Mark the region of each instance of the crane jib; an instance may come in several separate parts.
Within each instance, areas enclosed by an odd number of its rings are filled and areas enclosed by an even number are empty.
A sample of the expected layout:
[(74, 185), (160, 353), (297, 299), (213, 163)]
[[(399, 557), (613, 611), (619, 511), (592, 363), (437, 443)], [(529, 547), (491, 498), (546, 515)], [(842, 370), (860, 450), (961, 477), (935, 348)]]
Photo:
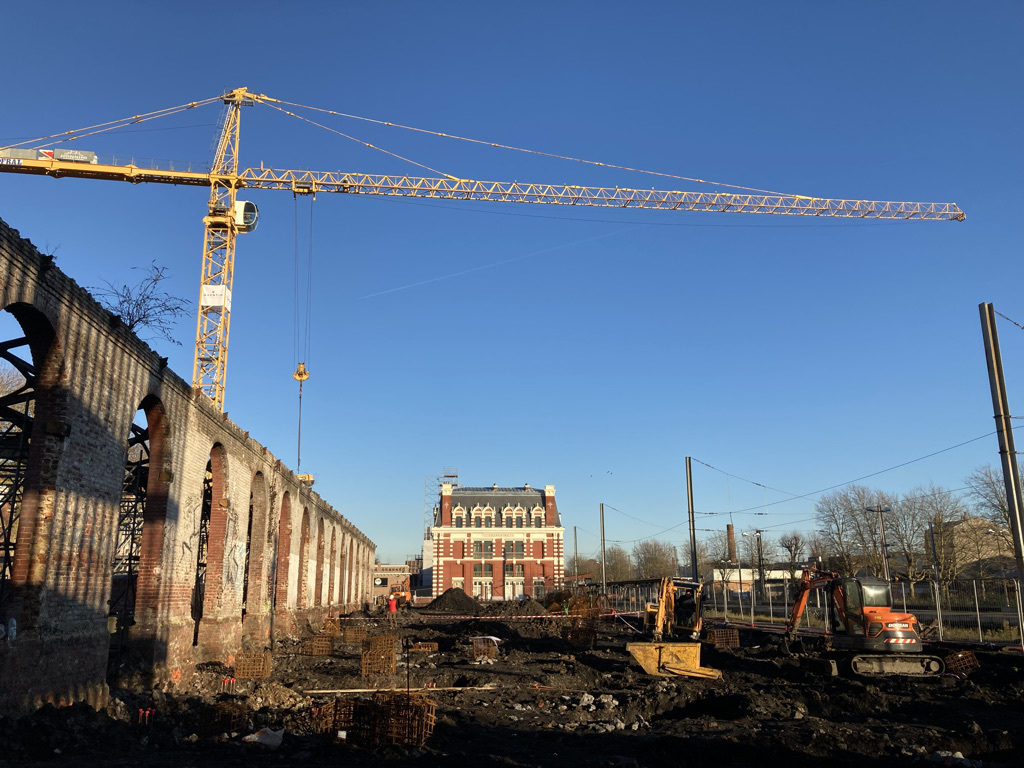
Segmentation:
[[(0, 147), (0, 172), (128, 182), (202, 186), (211, 188), (211, 200), (204, 221), (206, 228), (201, 286), (210, 296), (217, 290), (230, 297), (235, 235), (253, 229), (256, 221), (232, 215), (238, 189), (265, 189), (307, 194), (327, 192), (413, 198), (696, 212), (934, 221), (965, 220), (965, 213), (954, 203), (851, 200), (768, 193), (689, 192), (685, 191), (510, 182), (480, 181), (450, 177), (440, 178), (336, 172), (283, 170), (263, 167), (238, 170), (239, 107), (276, 100), (242, 89), (233, 90), (222, 98), (230, 108), (222, 125), (212, 168), (188, 163), (150, 163), (151, 167), (135, 159), (116, 158), (104, 163), (93, 151)], [(199, 304), (193, 384), (211, 398), (218, 409), (224, 410), (229, 311), (226, 304)]]

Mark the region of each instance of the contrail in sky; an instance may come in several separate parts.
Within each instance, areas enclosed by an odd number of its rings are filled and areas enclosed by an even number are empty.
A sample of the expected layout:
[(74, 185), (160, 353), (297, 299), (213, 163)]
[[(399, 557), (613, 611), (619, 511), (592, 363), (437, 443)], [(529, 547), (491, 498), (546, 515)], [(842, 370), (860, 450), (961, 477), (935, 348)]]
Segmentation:
[(361, 296), (358, 300), (362, 300), (380, 296), (468, 274), (510, 263), (527, 259), (562, 249), (607, 238), (616, 235), (625, 233), (637, 227), (633, 226), (606, 234), (594, 236), (547, 248), (526, 254), (448, 274), (442, 275), (417, 282)]

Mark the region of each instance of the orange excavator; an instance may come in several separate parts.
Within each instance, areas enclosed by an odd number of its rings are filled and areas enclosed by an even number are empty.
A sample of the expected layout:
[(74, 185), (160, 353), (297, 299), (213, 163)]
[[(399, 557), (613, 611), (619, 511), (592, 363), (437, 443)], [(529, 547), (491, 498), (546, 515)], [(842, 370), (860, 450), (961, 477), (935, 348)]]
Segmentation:
[(395, 595), (399, 605), (411, 604), (412, 598), (410, 587), (410, 577), (406, 577), (403, 582), (399, 585), (392, 586), (390, 590), (391, 594)]
[(822, 589), (826, 596), (826, 629), (833, 649), (854, 653), (849, 659), (850, 668), (855, 674), (868, 676), (887, 675), (933, 676), (942, 674), (945, 666), (941, 658), (923, 654), (919, 623), (914, 614), (894, 612), (889, 584), (885, 580), (868, 577), (844, 577), (837, 573), (811, 568), (803, 571), (786, 630), (786, 641), (793, 640), (813, 589)]

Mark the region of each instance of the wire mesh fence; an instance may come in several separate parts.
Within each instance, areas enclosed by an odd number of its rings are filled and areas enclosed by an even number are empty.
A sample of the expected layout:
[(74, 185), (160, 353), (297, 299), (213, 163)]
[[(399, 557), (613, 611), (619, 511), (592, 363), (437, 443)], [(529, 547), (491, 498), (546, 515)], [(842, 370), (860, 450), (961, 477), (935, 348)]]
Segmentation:
[[(916, 615), (925, 638), (932, 640), (1024, 645), (1021, 627), (1024, 623), (1024, 608), (1021, 596), (1021, 581), (1017, 579), (973, 579), (944, 581), (896, 582), (892, 585), (893, 610)], [(704, 617), (748, 624), (786, 625), (792, 609), (795, 582), (766, 583), (763, 589), (741, 591), (725, 589), (723, 583), (715, 582), (704, 603)], [(814, 590), (809, 597), (800, 627), (827, 631), (827, 612), (826, 597), (821, 590)]]

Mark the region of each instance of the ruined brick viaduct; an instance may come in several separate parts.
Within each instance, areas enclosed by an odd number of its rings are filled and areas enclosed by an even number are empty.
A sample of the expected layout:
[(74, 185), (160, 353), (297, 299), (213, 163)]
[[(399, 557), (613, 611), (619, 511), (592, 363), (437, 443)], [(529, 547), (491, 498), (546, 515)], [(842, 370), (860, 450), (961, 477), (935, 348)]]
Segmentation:
[[(275, 642), (320, 627), (324, 617), (361, 607), (368, 599), (376, 545), (202, 395), (169, 369), (163, 360), (26, 240), (0, 220), (0, 307), (14, 315), (24, 332), (34, 376), (34, 397), (24, 456), (21, 492), (8, 494), (0, 509), (5, 531), (6, 572), (0, 575), (0, 618), (5, 636), (0, 642), (0, 713), (15, 713), (47, 701), (85, 701), (101, 705), (107, 696), (108, 657), (117, 632), (123, 641), (120, 650), (152, 671), (152, 683), (169, 689), (186, 684), (197, 663), (216, 660), (231, 664), (235, 652), (269, 650)], [(120, 627), (110, 608), (117, 550), (134, 543), (118, 539), (129, 439), (134, 422), (147, 429), (149, 462), (131, 562), (135, 581), (133, 610)], [(11, 454), (0, 439), (0, 460), (11, 466)]]

